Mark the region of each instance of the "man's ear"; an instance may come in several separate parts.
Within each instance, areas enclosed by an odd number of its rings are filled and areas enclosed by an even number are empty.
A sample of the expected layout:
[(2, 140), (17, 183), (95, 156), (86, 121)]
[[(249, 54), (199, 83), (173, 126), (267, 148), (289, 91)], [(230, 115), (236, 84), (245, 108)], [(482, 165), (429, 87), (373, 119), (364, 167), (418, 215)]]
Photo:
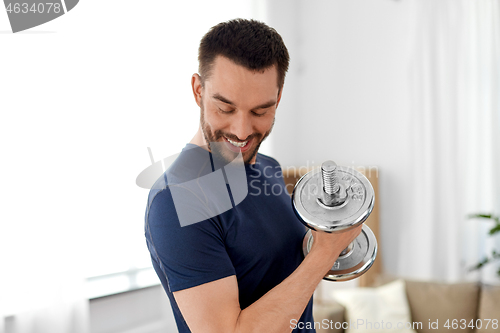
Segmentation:
[(199, 107), (201, 107), (202, 94), (202, 90), (201, 77), (199, 76), (200, 75), (196, 73), (192, 75), (191, 83), (193, 92), (195, 99), (195, 100)]
[(280, 102), (282, 94), (283, 89), (283, 85), (279, 90), (277, 100), (276, 107), (277, 109)]

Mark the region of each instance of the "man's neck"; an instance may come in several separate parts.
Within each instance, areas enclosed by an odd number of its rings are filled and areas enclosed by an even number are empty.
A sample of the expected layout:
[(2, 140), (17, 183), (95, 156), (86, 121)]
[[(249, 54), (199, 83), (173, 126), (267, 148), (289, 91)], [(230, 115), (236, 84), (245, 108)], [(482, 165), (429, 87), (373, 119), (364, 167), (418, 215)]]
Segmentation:
[(194, 144), (201, 147), (207, 147), (207, 144), (202, 132), (201, 127), (199, 127), (198, 130), (194, 136), (189, 143)]

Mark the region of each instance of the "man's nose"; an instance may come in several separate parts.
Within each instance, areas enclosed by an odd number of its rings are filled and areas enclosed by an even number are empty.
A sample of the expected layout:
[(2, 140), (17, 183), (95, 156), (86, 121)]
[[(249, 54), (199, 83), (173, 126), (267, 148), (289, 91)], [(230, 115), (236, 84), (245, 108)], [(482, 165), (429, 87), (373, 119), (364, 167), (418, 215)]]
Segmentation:
[(253, 132), (253, 126), (251, 116), (245, 112), (238, 112), (238, 113), (231, 124), (231, 133), (237, 136), (240, 141), (246, 140)]

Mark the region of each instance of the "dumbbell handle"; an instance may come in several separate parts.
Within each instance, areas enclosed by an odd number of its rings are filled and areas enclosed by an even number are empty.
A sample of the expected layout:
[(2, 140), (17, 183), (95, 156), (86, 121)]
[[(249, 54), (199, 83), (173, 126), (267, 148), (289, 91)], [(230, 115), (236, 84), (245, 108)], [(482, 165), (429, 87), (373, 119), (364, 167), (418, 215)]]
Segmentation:
[[(334, 281), (348, 281), (363, 275), (373, 264), (376, 258), (378, 248), (375, 236), (369, 227), (363, 224), (362, 231), (360, 235), (346, 248), (349, 252), (339, 255), (338, 259), (324, 277), (325, 280)], [(310, 229), (306, 234), (303, 240), (303, 253), (305, 257), (308, 254), (312, 246), (314, 240)], [(356, 253), (356, 247), (364, 249), (362, 258), (358, 257), (359, 253)], [(348, 264), (353, 261), (358, 263), (354, 266)]]
[[(321, 167), (323, 186), (323, 198), (322, 202), (327, 206), (335, 206), (343, 203), (346, 199), (347, 195), (341, 197), (337, 194), (340, 190), (340, 186), (338, 182), (337, 172), (336, 171), (337, 165), (334, 161), (328, 160), (323, 162)], [(343, 257), (349, 254), (352, 250), (354, 243), (352, 243), (347, 247), (340, 253), (339, 257)]]

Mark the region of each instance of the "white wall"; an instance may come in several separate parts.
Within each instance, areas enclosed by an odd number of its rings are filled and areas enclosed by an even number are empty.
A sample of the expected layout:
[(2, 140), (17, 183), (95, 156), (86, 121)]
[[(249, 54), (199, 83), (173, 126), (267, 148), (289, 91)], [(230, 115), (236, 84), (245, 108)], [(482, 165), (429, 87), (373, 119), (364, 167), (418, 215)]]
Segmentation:
[(405, 194), (409, 189), (408, 173), (410, 156), (409, 143), (410, 128), (407, 75), (410, 50), (410, 5), (406, 1), (383, 0), (335, 0), (291, 1), (269, 1), (268, 21), (283, 37), (289, 49), (291, 60), (290, 71), (287, 77), (282, 102), (279, 108), (273, 136), (273, 155), (285, 166), (320, 165), (325, 159), (334, 159), (339, 165), (356, 166), (377, 166), (380, 172), (381, 236), (379, 240), (384, 266), (389, 273), (397, 273), (399, 221), (405, 218)]

